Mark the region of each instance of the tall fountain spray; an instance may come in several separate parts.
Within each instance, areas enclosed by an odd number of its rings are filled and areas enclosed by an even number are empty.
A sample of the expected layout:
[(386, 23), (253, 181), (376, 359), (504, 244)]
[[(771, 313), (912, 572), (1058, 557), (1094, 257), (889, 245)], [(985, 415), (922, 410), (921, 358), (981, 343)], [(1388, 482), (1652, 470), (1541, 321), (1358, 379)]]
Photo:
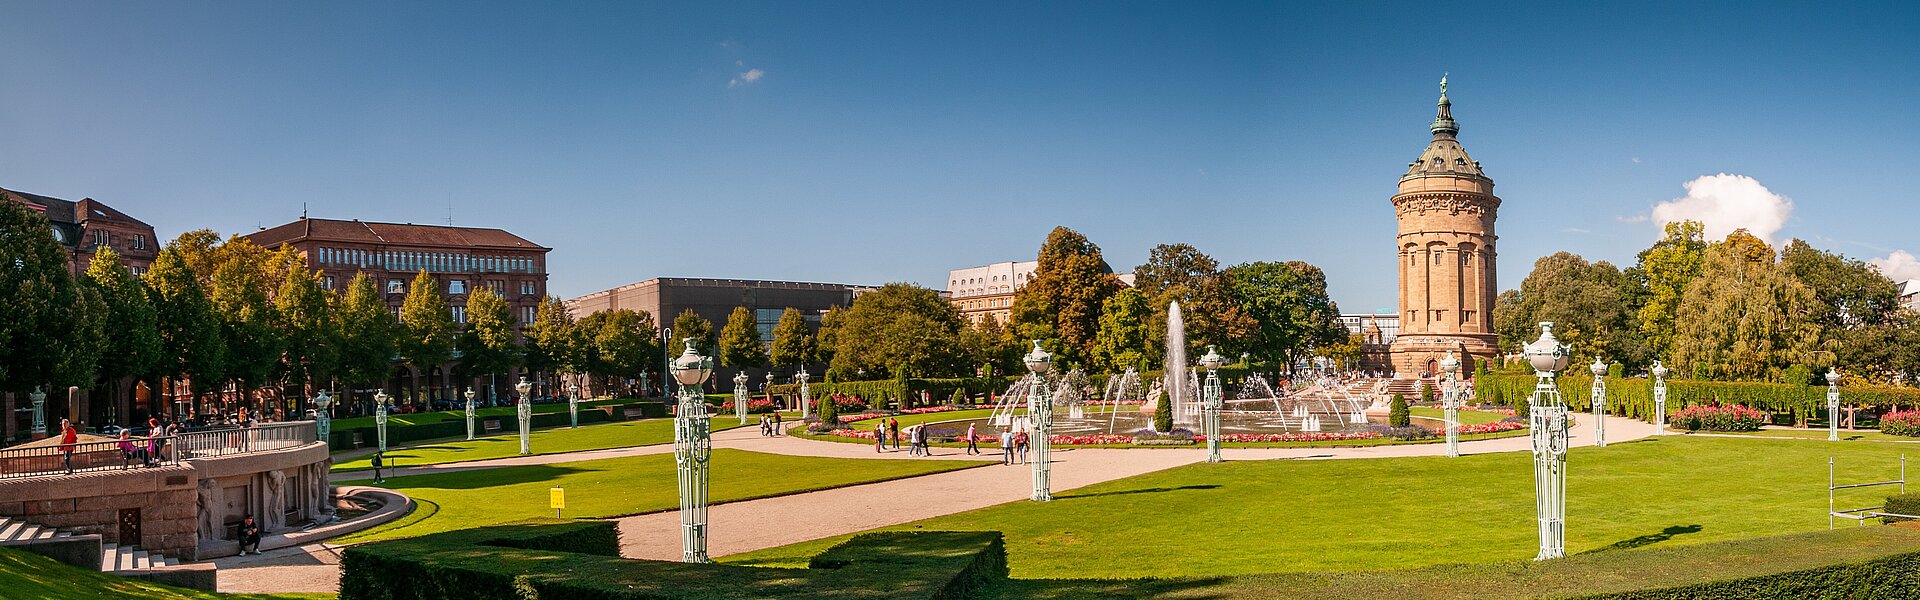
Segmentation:
[(1188, 387), (1188, 364), (1186, 354), (1183, 313), (1177, 301), (1171, 303), (1168, 311), (1167, 342), (1163, 372), (1166, 396), (1176, 421), (1190, 421), (1192, 388)]

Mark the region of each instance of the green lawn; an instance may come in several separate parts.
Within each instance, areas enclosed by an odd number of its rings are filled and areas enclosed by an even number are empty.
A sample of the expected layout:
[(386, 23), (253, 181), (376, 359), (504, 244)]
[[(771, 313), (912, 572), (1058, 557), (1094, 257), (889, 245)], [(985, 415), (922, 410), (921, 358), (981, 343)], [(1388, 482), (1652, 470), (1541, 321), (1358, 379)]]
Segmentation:
[[(1258, 573), (1400, 569), (1452, 563), (1486, 563), (1531, 558), (1537, 545), (1530, 454), (1517, 453), (1366, 460), (1260, 461), (1192, 465), (1073, 490), (1048, 503), (1017, 502), (903, 525), (898, 529), (1005, 531), (1015, 578), (1079, 578), (1209, 576)], [(1891, 444), (1671, 436), (1572, 451), (1569, 473), (1568, 551), (1574, 553), (1629, 546), (1690, 544), (1826, 529), (1826, 459), (1833, 454), (1841, 482), (1881, 481), (1898, 477), (1902, 446)], [(838, 537), (725, 558), (727, 562), (792, 566), (844, 539)], [(1892, 489), (1862, 488), (1843, 494), (1841, 505), (1877, 506)]]
[[(431, 424), (449, 421), (463, 420), (465, 416), (464, 410), (453, 410), (389, 415), (389, 427)], [(331, 422), (331, 427), (342, 430), (360, 427), (375, 427), (374, 417), (370, 416), (336, 419)], [(517, 408), (513, 406), (501, 406), (476, 409), (476, 416), (481, 417), (515, 417)], [(536, 404), (532, 408), (533, 414), (564, 413), (569, 408), (565, 402)], [(578, 403), (582, 408), (612, 404), (621, 404), (641, 401), (634, 398), (585, 401)]]
[[(554, 515), (548, 507), (549, 487), (566, 488), (567, 517), (605, 517), (663, 510), (678, 507), (677, 473), (671, 453), (622, 458), (390, 478), (384, 486), (410, 495), (419, 505), (413, 513), (390, 524), (342, 539), (351, 542), (408, 537)], [(715, 503), (768, 497), (983, 466), (976, 462), (795, 457), (716, 448), (710, 463), (710, 500)]]
[[(673, 442), (674, 421), (670, 419), (650, 419), (646, 420), (584, 425), (578, 428), (561, 428), (537, 430), (530, 433), (530, 449), (537, 455), (659, 444)], [(385, 455), (389, 466), (406, 467), (511, 457), (518, 455), (520, 441), (516, 433), (465, 440), (449, 441), (391, 448)], [(371, 455), (335, 463), (333, 471), (367, 470), (371, 468)], [(712, 424), (714, 432), (741, 426), (736, 418), (715, 418)]]
[(281, 600), (334, 598), (335, 594), (219, 594), (161, 585), (112, 576), (105, 573), (75, 568), (41, 556), (20, 550), (0, 548), (0, 596), (12, 600)]
[[(1829, 434), (1826, 428), (1810, 428), (1808, 429), (1771, 429), (1749, 432), (1699, 432), (1704, 433), (1761, 437), (1826, 440)], [(1838, 433), (1841, 440), (1854, 441), (1898, 442), (1920, 442), (1920, 438), (1884, 434), (1876, 430), (1869, 429), (1853, 430), (1840, 429)], [(1686, 434), (1684, 430), (1675, 430)]]

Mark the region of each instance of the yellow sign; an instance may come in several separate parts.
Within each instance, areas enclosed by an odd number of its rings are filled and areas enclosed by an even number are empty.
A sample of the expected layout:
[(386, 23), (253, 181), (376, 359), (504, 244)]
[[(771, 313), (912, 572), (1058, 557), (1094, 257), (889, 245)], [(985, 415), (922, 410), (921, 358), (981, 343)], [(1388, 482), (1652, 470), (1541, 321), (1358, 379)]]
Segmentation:
[(565, 508), (565, 497), (564, 488), (558, 487), (550, 488), (550, 508), (557, 511)]

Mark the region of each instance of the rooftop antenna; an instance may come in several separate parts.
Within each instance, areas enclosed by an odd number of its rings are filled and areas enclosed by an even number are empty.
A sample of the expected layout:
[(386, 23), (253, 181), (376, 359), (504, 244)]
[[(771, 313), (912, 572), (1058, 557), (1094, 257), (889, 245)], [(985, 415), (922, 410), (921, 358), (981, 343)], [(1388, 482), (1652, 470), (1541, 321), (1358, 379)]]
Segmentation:
[(306, 202), (302, 202), (302, 210), (301, 219), (304, 220), (308, 218), (308, 207)]
[(447, 207), (447, 227), (454, 227), (453, 208), (453, 204), (450, 198)]

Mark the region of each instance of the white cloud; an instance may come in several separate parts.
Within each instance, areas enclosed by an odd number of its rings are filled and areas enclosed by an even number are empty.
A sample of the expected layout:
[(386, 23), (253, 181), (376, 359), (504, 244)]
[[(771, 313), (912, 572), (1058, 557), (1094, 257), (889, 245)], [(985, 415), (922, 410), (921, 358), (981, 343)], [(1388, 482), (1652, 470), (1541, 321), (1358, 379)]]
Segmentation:
[(1590, 234), (1592, 232), (1585, 229), (1569, 227), (1570, 228), (1564, 228), (1560, 230), (1563, 233)]
[(1717, 175), (1699, 177), (1685, 184), (1687, 196), (1655, 205), (1651, 214), (1652, 221), (1663, 230), (1667, 223), (1689, 220), (1702, 222), (1707, 240), (1720, 240), (1736, 229), (1743, 229), (1772, 244), (1774, 235), (1782, 229), (1793, 209), (1792, 200), (1772, 192), (1752, 177), (1722, 173)]
[(730, 88), (742, 85), (750, 84), (764, 77), (765, 72), (760, 69), (754, 68), (740, 74), (730, 81), (728, 87)]
[(1920, 280), (1920, 258), (1904, 250), (1894, 250), (1887, 257), (1877, 258), (1871, 258), (1867, 262), (1876, 268), (1884, 275), (1897, 282), (1912, 280)]

